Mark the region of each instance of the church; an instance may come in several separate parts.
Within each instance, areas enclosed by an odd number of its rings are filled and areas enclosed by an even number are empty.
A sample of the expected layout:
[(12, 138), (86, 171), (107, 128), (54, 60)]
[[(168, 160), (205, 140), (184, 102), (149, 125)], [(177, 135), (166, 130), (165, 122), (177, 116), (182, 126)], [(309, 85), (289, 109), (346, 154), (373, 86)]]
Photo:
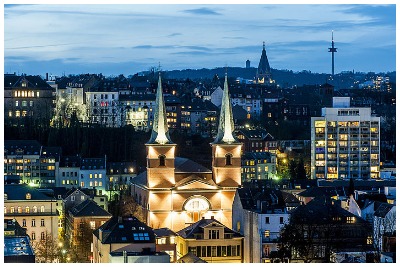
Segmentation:
[(146, 224), (153, 228), (160, 228), (167, 227), (174, 231), (178, 231), (204, 218), (208, 219), (213, 218), (230, 228), (232, 227), (232, 204), (236, 190), (241, 184), (241, 156), (242, 144), (235, 138), (232, 110), (229, 94), (227, 76), (225, 78), (217, 137), (211, 144), (212, 148), (212, 171), (205, 167), (189, 159), (175, 156), (176, 144), (170, 139), (160, 75), (158, 84), (152, 132), (149, 141), (145, 144), (147, 155), (147, 170), (138, 175), (133, 181), (131, 187), (131, 194), (143, 208), (147, 219)]

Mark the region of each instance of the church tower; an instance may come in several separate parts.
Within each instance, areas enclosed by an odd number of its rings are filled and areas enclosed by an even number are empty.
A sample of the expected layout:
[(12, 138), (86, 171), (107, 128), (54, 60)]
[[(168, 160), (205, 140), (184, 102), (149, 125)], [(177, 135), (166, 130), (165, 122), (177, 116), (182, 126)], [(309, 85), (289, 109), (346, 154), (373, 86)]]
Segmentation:
[(161, 79), (161, 74), (159, 74), (158, 88), (157, 89), (154, 115), (152, 131), (150, 139), (146, 144), (147, 154), (147, 186), (150, 188), (169, 188), (175, 185), (174, 165), (175, 157), (175, 144), (170, 140), (166, 114)]
[(229, 92), (227, 78), (226, 74), (225, 79), (219, 123), (217, 136), (211, 144), (212, 148), (212, 164), (213, 178), (216, 184), (223, 187), (236, 187), (241, 185), (241, 154), (242, 144), (234, 137), (234, 124), (231, 104), (229, 96)]
[(263, 48), (262, 53), (258, 67), (256, 75), (256, 83), (261, 84), (268, 84), (273, 82), (272, 78), (271, 71), (270, 67), (265, 48), (265, 42), (263, 42)]

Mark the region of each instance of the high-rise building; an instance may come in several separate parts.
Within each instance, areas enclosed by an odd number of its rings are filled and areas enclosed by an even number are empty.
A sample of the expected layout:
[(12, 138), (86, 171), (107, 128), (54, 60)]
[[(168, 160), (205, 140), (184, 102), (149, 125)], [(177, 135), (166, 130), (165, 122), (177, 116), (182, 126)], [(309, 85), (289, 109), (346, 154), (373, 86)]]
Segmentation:
[(240, 158), (242, 144), (236, 140), (233, 133), (234, 127), (231, 104), (229, 98), (227, 79), (225, 76), (225, 88), (223, 93), (219, 124), (217, 137), (212, 144), (212, 171), (189, 159), (175, 156), (176, 146), (170, 138), (165, 105), (161, 84), (161, 77), (159, 80), (156, 98), (153, 124), (150, 140), (146, 143), (147, 155), (147, 169), (132, 180), (131, 192), (138, 204), (142, 206), (146, 215), (146, 222), (150, 227), (157, 228), (167, 227), (174, 231), (178, 231), (188, 225), (199, 221), (202, 217), (209, 218), (213, 216), (226, 226), (231, 227), (232, 205), (236, 188), (241, 185), (241, 165)]
[(350, 97), (333, 97), (333, 108), (322, 108), (322, 117), (311, 117), (311, 176), (315, 179), (340, 179), (359, 178), (364, 179), (375, 178), (379, 178), (380, 146), (380, 117), (372, 116), (370, 107), (350, 107)]

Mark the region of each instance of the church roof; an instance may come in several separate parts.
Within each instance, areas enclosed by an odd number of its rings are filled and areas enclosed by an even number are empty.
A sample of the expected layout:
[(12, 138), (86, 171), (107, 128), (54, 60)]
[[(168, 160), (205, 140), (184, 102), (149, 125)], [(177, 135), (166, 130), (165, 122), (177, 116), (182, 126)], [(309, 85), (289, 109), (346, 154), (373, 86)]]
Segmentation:
[(165, 105), (163, 94), (161, 79), (161, 75), (159, 75), (159, 79), (158, 84), (156, 99), (154, 115), (153, 126), (151, 135), (150, 140), (146, 144), (173, 144), (169, 136), (169, 133), (167, 121)]
[[(176, 157), (174, 161), (175, 169), (175, 173), (211, 173), (212, 171), (205, 167), (189, 159), (180, 157)], [(133, 183), (136, 184), (143, 185), (147, 185), (147, 171), (144, 171), (133, 178)], [(210, 181), (207, 182), (210, 183)]]
[(236, 144), (241, 143), (233, 136), (234, 128), (234, 123), (233, 118), (232, 107), (231, 102), (229, 98), (229, 91), (227, 79), (227, 74), (225, 77), (224, 90), (223, 92), (221, 108), (217, 135), (215, 139), (212, 144)]
[(263, 43), (263, 48), (262, 53), (259, 64), (257, 72), (259, 74), (270, 74), (271, 72), (271, 71), (268, 59), (266, 53), (265, 47), (265, 43)]

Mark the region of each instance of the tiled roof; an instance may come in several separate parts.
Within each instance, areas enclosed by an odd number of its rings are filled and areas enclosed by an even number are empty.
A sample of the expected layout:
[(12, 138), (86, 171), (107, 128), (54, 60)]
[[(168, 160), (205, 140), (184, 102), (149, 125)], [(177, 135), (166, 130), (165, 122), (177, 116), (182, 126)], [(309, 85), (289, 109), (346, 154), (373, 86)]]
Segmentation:
[[(30, 187), (29, 185), (23, 184), (8, 184), (4, 185), (4, 193), (7, 194), (7, 200), (15, 200), (34, 201), (52, 200), (55, 198), (51, 197), (50, 197), (43, 193), (38, 190), (38, 189)], [(31, 198), (32, 199), (28, 200), (26, 198), (26, 194), (30, 192)]]
[(175, 232), (168, 228), (160, 228), (158, 229), (153, 229), (153, 231), (156, 237), (161, 237), (176, 236), (177, 234)]
[(204, 231), (204, 227), (205, 227), (213, 223), (224, 227), (224, 232), (227, 233), (233, 234), (233, 237), (243, 237), (241, 234), (227, 227), (220, 222), (214, 219), (205, 219), (203, 218), (195, 223), (177, 232), (178, 235), (184, 238), (195, 238), (194, 234), (197, 233), (203, 233)]
[(87, 199), (87, 200), (74, 207), (70, 210), (70, 213), (75, 217), (95, 217), (93, 216), (100, 217), (111, 217), (112, 215), (108, 212), (102, 208), (93, 201), (91, 199)]
[(98, 239), (100, 236), (100, 231), (102, 231), (103, 237), (101, 241), (103, 244), (126, 243), (155, 243), (155, 235), (152, 229), (145, 224), (141, 222), (135, 217), (129, 217), (123, 218), (113, 217), (93, 232), (93, 233)]
[(176, 157), (175, 160), (175, 173), (195, 173), (204, 172), (209, 173), (212, 171), (205, 167), (189, 159), (180, 157)]
[(105, 162), (105, 158), (82, 158), (81, 161), (81, 169), (84, 170), (101, 169), (105, 169), (106, 165)]
[(41, 148), (41, 146), (39, 142), (35, 140), (4, 140), (4, 149), (7, 150), (7, 154), (10, 155), (14, 155), (18, 149), (19, 149), (23, 150), (23, 154), (28, 155), (39, 155)]
[(190, 252), (189, 252), (182, 257), (177, 260), (176, 263), (206, 263), (208, 262), (198, 257), (192, 253)]
[(259, 208), (258, 202), (266, 202), (268, 209), (283, 209), (287, 204), (291, 206), (299, 204), (299, 201), (291, 194), (287, 193), (283, 194), (283, 192), (277, 189), (269, 188), (240, 188), (236, 190), (239, 195), (242, 206), (244, 209), (251, 210), (258, 212), (262, 212), (260, 206)]
[(40, 76), (26, 75), (21, 75), (5, 74), (4, 77), (4, 87), (7, 88), (11, 88), (9, 87), (16, 88), (21, 88), (22, 86), (22, 82), (25, 81), (27, 82), (27, 86), (26, 88), (30, 89), (35, 88), (33, 89), (48, 90), (54, 90), (51, 86), (46, 83)]
[(339, 195), (340, 196), (345, 196), (346, 194), (343, 189), (344, 188), (328, 187), (311, 187), (298, 194), (299, 196), (306, 197), (328, 196), (331, 197)]

